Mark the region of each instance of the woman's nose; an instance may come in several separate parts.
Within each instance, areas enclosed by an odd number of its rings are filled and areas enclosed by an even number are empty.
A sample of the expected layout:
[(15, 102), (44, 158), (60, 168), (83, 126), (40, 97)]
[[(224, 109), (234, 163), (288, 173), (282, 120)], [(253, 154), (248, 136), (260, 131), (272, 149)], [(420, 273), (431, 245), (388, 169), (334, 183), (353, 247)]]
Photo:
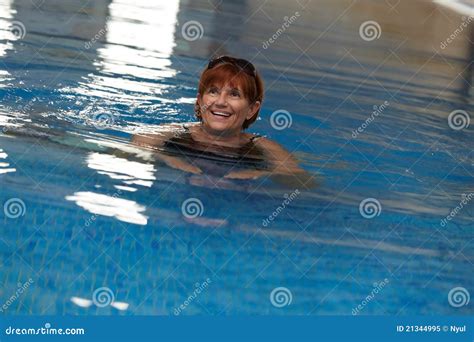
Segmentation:
[(221, 92), (216, 100), (215, 104), (219, 106), (226, 106), (227, 102), (226, 100), (226, 96), (225, 92)]

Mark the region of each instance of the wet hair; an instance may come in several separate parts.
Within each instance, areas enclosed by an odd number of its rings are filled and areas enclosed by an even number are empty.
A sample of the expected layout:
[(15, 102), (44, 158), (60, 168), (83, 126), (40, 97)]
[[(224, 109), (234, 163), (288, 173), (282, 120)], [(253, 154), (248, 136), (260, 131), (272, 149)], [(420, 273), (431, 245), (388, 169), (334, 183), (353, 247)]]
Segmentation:
[[(263, 81), (258, 72), (255, 72), (255, 76), (252, 76), (245, 72), (236, 65), (229, 63), (223, 63), (217, 65), (210, 69), (205, 69), (202, 73), (199, 81), (198, 92), (200, 97), (214, 84), (229, 84), (230, 86), (242, 89), (245, 98), (252, 104), (258, 101), (262, 104), (264, 93)], [(258, 117), (260, 109), (254, 114), (253, 117), (244, 121), (242, 129), (248, 128)], [(201, 108), (196, 100), (195, 109), (196, 116), (201, 122)]]

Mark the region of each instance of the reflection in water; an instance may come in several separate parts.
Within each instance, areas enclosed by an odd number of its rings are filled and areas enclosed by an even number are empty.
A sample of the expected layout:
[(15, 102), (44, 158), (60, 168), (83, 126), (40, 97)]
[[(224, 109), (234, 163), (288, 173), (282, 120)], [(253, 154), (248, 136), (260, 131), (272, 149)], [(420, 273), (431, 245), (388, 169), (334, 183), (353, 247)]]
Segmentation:
[[(155, 169), (153, 164), (149, 164), (136, 161), (132, 161), (109, 154), (94, 152), (90, 152), (87, 157), (86, 161), (89, 168), (97, 171), (98, 174), (109, 176), (111, 179), (123, 181), (123, 184), (114, 186), (118, 191), (112, 196), (90, 192), (77, 192), (72, 196), (67, 196), (65, 200), (74, 201), (79, 206), (94, 214), (113, 217), (121, 221), (142, 225), (147, 225), (148, 217), (142, 214), (147, 209), (134, 201), (118, 198), (122, 191), (133, 192), (138, 190), (131, 185), (138, 186), (151, 187), (156, 179), (154, 175)], [(100, 142), (100, 140), (86, 139), (90, 142), (95, 143), (99, 142), (101, 146), (116, 147), (121, 145), (117, 143)], [(134, 148), (130, 148), (128, 152), (134, 152)]]
[[(15, 172), (16, 170), (15, 168), (11, 168), (9, 163), (7, 162), (0, 162), (0, 174), (3, 174), (11, 172)], [(2, 159), (6, 159), (8, 156), (9, 155), (2, 150), (4, 149), (0, 149), (0, 160)]]
[[(74, 296), (70, 298), (71, 302), (76, 305), (83, 308), (88, 308), (94, 305), (94, 301), (84, 298)], [(120, 302), (113, 300), (109, 305), (112, 307), (121, 311), (124, 311), (128, 309), (129, 305), (129, 304), (124, 302)], [(99, 302), (99, 304), (103, 304), (101, 303)]]
[[(97, 54), (89, 56), (94, 62), (95, 71), (82, 79), (74, 88), (65, 87), (62, 91), (65, 95), (70, 93), (83, 95), (82, 103), (86, 109), (81, 111), (80, 116), (92, 117), (97, 114), (106, 113), (116, 119), (112, 126), (117, 127), (124, 116), (131, 117), (138, 113), (149, 112), (151, 117), (155, 118), (158, 111), (161, 115), (169, 114), (174, 115), (178, 113), (166, 102), (166, 93), (172, 90), (166, 79), (174, 78), (177, 73), (171, 66), (170, 58), (175, 44), (174, 37), (179, 1), (155, 2), (114, 0), (109, 7), (109, 15), (106, 22), (97, 32), (100, 41), (90, 40), (90, 45), (95, 47)], [(126, 129), (131, 127), (135, 129), (144, 126), (141, 122), (121, 128)], [(146, 116), (142, 114), (142, 119), (146, 121)], [(122, 106), (123, 110), (118, 110), (118, 106)], [(154, 13), (160, 13), (159, 17)], [(93, 105), (89, 105), (92, 99)]]
[[(90, 75), (86, 86), (82, 88), (82, 92), (89, 90), (88, 95), (98, 96), (118, 100), (123, 96), (122, 100), (129, 103), (136, 99), (137, 94), (132, 94), (127, 97), (127, 92), (139, 93), (139, 99), (144, 100), (154, 99), (149, 94), (161, 94), (164, 86), (156, 83), (157, 80), (176, 76), (176, 71), (168, 67), (172, 64), (169, 60), (174, 44), (173, 38), (178, 7), (178, 1), (173, 1), (162, 3), (152, 3), (144, 1), (135, 2), (113, 1), (110, 6), (110, 15), (106, 24), (105, 44), (98, 49), (97, 61), (95, 64), (97, 71), (94, 75)], [(159, 11), (160, 16), (150, 15)]]
[(146, 209), (145, 207), (136, 203), (136, 202), (115, 197), (91, 192), (77, 192), (70, 196), (66, 196), (65, 199), (69, 201), (74, 201), (79, 206), (93, 214), (101, 215), (115, 218), (121, 221), (141, 225), (147, 225), (148, 217), (142, 214)]
[[(12, 12), (10, 0), (5, 3), (0, 4), (0, 58), (2, 58), (8, 53), (6, 52), (14, 47), (10, 40), (16, 39), (12, 32), (12, 22), (11, 24)], [(4, 83), (11, 80), (10, 73), (6, 70), (2, 68), (0, 71), (0, 88), (4, 88), (8, 86)]]
[(106, 175), (113, 179), (123, 180), (127, 185), (139, 185), (149, 187), (151, 187), (153, 183), (152, 181), (156, 179), (154, 175), (155, 169), (153, 165), (128, 160), (111, 155), (98, 153), (90, 153), (87, 159), (88, 167), (95, 170), (100, 174)]
[[(175, 44), (173, 36), (174, 36), (175, 26), (179, 5), (179, 0), (175, 0), (159, 2), (153, 2), (146, 0), (125, 1), (123, 0), (113, 0), (109, 8), (110, 12), (110, 20), (108, 24), (107, 43), (134, 47), (146, 50), (152, 49), (161, 53), (169, 57)], [(127, 58), (133, 65), (137, 60)]]

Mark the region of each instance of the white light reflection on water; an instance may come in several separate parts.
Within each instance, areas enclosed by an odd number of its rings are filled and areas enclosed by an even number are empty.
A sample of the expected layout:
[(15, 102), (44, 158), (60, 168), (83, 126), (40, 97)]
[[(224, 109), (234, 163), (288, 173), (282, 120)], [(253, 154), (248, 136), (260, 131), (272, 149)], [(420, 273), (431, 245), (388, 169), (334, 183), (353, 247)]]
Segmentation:
[(145, 207), (136, 203), (136, 202), (102, 194), (91, 192), (77, 192), (70, 196), (66, 196), (65, 199), (69, 201), (74, 201), (79, 206), (91, 213), (109, 217), (113, 217), (123, 222), (131, 223), (141, 225), (146, 225), (149, 218), (142, 213), (147, 209)]
[[(7, 162), (0, 162), (0, 174), (10, 173), (11, 172), (15, 172), (16, 170), (15, 168), (11, 168), (9, 163)], [(4, 149), (0, 149), (0, 159), (6, 159), (8, 156), (9, 155), (2, 150)]]
[[(174, 39), (175, 27), (179, 6), (179, 0), (160, 1), (138, 0), (113, 0), (109, 7), (111, 19), (108, 24), (107, 41), (108, 43), (131, 46), (147, 50), (152, 46), (158, 51), (169, 57), (175, 45)], [(130, 61), (137, 61), (133, 59)]]
[[(144, 214), (146, 207), (134, 201), (121, 198), (122, 194), (121, 191), (134, 192), (138, 190), (135, 186), (151, 187), (156, 179), (154, 175), (156, 170), (153, 164), (145, 163), (137, 161), (132, 161), (109, 154), (96, 152), (90, 152), (87, 157), (86, 162), (88, 167), (98, 173), (109, 177), (121, 183), (113, 186), (119, 191), (112, 195), (100, 194), (92, 192), (77, 192), (70, 196), (66, 196), (66, 200), (73, 201), (79, 206), (93, 214), (101, 215), (115, 218), (120, 221), (142, 225), (146, 225), (148, 221), (148, 217)], [(124, 152), (132, 153), (136, 152), (134, 148), (115, 142), (109, 142), (92, 139), (85, 139), (91, 143), (95, 143), (103, 147), (113, 147)], [(138, 156), (147, 157), (146, 152), (135, 153)]]
[[(0, 40), (3, 40), (4, 42), (0, 44), (0, 58), (6, 55), (7, 51), (13, 48), (13, 44), (9, 41), (15, 37), (11, 31), (11, 26), (12, 12), (14, 11), (11, 7), (11, 1), (6, 0), (4, 3), (0, 4)], [(0, 70), (0, 88), (6, 87), (5, 86), (2, 81), (9, 80), (8, 76), (11, 74), (6, 70)]]
[[(173, 101), (168, 101), (168, 94), (174, 86), (163, 80), (172, 79), (177, 75), (177, 71), (172, 68), (171, 55), (176, 44), (174, 40), (179, 6), (179, 1), (153, 2), (142, 0), (135, 1), (127, 0), (113, 0), (109, 6), (109, 13), (102, 28), (98, 32), (101, 36), (101, 41), (91, 40), (85, 43), (94, 48), (88, 49), (89, 58), (94, 60), (93, 65), (96, 70), (83, 78), (75, 88), (63, 88), (62, 92), (78, 95), (76, 104), (88, 109), (81, 112), (81, 116), (93, 117), (100, 113), (108, 113), (116, 118), (111, 128), (126, 131), (139, 128), (146, 125), (139, 122), (128, 123), (126, 117), (132, 116), (134, 122), (137, 117), (135, 111), (143, 112), (151, 117), (158, 112), (164, 115), (173, 115), (177, 114), (173, 107)], [(76, 116), (77, 112), (72, 112), (67, 115)], [(87, 106), (92, 101), (96, 106)]]
[[(179, 5), (179, 1), (153, 2), (141, 0), (135, 1), (114, 0), (109, 7), (110, 14), (106, 26), (105, 44), (97, 50), (97, 59), (94, 64), (97, 69), (96, 73), (89, 75), (78, 91), (80, 94), (94, 96), (128, 104), (156, 99), (153, 95), (160, 95), (168, 86), (155, 82), (161, 79), (174, 77), (177, 73), (171, 66), (170, 57), (175, 46), (174, 35)], [(156, 13), (160, 13), (159, 17)]]
[(156, 179), (154, 175), (155, 169), (152, 164), (146, 164), (117, 157), (113, 155), (97, 153), (90, 153), (87, 159), (87, 164), (89, 168), (96, 170), (100, 174), (106, 175), (113, 179), (123, 180), (126, 184), (131, 185), (133, 184), (151, 187), (153, 183), (152, 181)]

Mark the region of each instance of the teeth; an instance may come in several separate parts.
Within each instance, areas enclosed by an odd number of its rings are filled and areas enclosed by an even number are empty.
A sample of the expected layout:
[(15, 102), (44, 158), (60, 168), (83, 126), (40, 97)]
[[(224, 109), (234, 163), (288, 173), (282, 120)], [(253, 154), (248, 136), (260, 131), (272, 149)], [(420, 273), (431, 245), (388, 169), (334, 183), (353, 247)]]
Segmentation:
[(213, 114), (221, 116), (229, 117), (230, 115), (229, 113), (217, 112), (213, 112)]

